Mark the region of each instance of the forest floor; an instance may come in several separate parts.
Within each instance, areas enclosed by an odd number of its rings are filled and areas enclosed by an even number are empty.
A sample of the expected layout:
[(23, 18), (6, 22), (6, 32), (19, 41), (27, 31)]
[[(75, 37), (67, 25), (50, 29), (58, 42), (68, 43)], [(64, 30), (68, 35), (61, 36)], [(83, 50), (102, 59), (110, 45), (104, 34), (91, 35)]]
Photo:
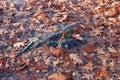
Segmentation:
[[(13, 1), (7, 0), (0, 0), (0, 80), (120, 80), (120, 0), (23, 0), (11, 0)], [(40, 35), (44, 36), (41, 40), (45, 41), (45, 43), (38, 47), (32, 47), (36, 44), (29, 46), (31, 49), (26, 50), (21, 54), (19, 56), (19, 52), (26, 48), (26, 47), (30, 42), (30, 40), (35, 41), (35, 42), (41, 38)], [(68, 31), (64, 31), (64, 29), (77, 22), (77, 26), (76, 26)], [(57, 32), (61, 32), (59, 31), (62, 30), (60, 36), (56, 38), (51, 37), (51, 39), (46, 37), (53, 35), (56, 35)]]

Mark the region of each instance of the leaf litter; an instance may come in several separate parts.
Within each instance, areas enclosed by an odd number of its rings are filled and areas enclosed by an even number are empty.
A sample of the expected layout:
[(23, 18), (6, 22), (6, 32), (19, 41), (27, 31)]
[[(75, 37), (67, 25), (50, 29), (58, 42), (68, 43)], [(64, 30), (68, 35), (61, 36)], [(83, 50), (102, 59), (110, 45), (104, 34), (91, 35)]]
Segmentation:
[[(60, 80), (95, 80), (99, 79), (112, 80), (116, 80), (120, 79), (120, 22), (120, 1), (118, 0), (62, 0), (1, 0), (0, 3), (0, 80), (55, 80), (59, 79)], [(67, 32), (62, 32), (62, 34), (57, 40), (59, 45), (55, 46), (48, 46), (48, 44), (45, 44), (40, 47), (28, 50), (22, 55), (16, 56), (20, 50), (24, 49), (26, 45), (27, 45), (29, 41), (35, 41), (39, 40), (38, 36), (45, 34), (49, 34), (53, 31), (53, 34), (60, 31), (60, 25), (64, 30), (66, 26), (73, 23), (78, 23), (80, 27), (77, 27)], [(77, 43), (73, 44), (75, 42), (68, 40), (85, 41), (87, 42), (83, 45), (76, 46)], [(55, 45), (54, 40), (50, 42)], [(65, 47), (72, 47), (70, 49)]]

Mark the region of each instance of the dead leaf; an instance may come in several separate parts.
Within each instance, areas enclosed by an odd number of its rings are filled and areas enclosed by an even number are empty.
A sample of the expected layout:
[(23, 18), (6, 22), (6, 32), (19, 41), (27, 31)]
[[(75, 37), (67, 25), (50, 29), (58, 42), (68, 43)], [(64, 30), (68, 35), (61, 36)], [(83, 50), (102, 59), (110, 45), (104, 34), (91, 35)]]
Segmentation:
[(108, 18), (108, 20), (114, 23), (117, 22), (117, 18)]
[(44, 70), (46, 71), (48, 68), (48, 66), (43, 63), (44, 64), (33, 64), (35, 68), (36, 67), (37, 69)]
[(120, 12), (120, 4), (119, 4), (117, 5), (116, 6), (116, 11), (118, 15)]
[(108, 47), (109, 52), (112, 52), (117, 53), (117, 50), (113, 47)]
[(1, 68), (0, 69), (5, 70), (6, 70), (6, 65), (7, 61), (6, 58), (2, 58), (1, 60), (0, 58)]
[(101, 48), (97, 48), (97, 51), (99, 55), (101, 54), (105, 54), (105, 51)]
[(0, 30), (0, 35), (3, 34), (4, 31), (1, 29)]
[(120, 20), (120, 14), (118, 17), (118, 20)]
[(48, 79), (53, 80), (66, 80), (66, 78), (63, 74), (59, 73), (54, 73), (56, 74), (53, 74), (49, 76), (48, 75)]
[(110, 62), (109, 66), (111, 71), (114, 72), (119, 72), (120, 70), (120, 65), (119, 64), (120, 62), (118, 62), (114, 60), (111, 61), (113, 62)]
[(38, 14), (37, 17), (38, 20), (46, 21), (47, 19), (47, 14), (43, 13), (42, 14)]
[(66, 14), (62, 15), (64, 16), (58, 21), (62, 22), (67, 19), (68, 15)]
[(92, 31), (94, 35), (101, 35), (102, 31), (101, 29), (93, 29)]
[(5, 41), (0, 41), (0, 47), (3, 47), (8, 45), (9, 44)]
[(54, 63), (55, 57), (51, 55), (50, 57), (49, 55), (49, 57), (45, 59), (45, 64), (49, 66), (50, 65), (52, 65), (53, 61)]
[(109, 15), (110, 17), (115, 16), (116, 12), (116, 10), (117, 9), (113, 8), (111, 9), (110, 10), (110, 14)]
[(93, 78), (94, 74), (90, 74), (84, 73), (82, 77), (82, 80), (86, 79), (87, 78), (89, 80), (94, 80), (94, 76)]
[(72, 38), (73, 37), (79, 40), (83, 40), (83, 39), (80, 34), (72, 34)]
[(52, 1), (50, 0), (48, 3), (48, 7), (51, 7), (52, 3)]
[(23, 63), (26, 65), (29, 65), (30, 64), (30, 60), (28, 59), (24, 59)]
[(69, 56), (71, 60), (74, 60), (72, 61), (76, 64), (83, 64), (83, 62), (79, 55), (77, 54), (70, 54)]
[(44, 32), (48, 32), (46, 33), (51, 32), (56, 32), (60, 29), (59, 28), (55, 26), (56, 27), (50, 28), (49, 27), (46, 31), (45, 29)]
[(42, 80), (49, 80), (45, 77), (44, 77), (42, 78), (40, 79)]
[(119, 57), (120, 53), (116, 52), (110, 52), (110, 57)]
[(49, 18), (49, 16), (45, 13), (36, 13), (34, 16), (39, 20), (41, 20), (49, 25), (53, 24), (55, 22), (51, 20), (53, 19)]
[(21, 25), (20, 23), (19, 28), (23, 31), (25, 31), (25, 29), (22, 23)]
[(102, 66), (100, 70), (99, 71), (98, 73), (97, 71), (97, 77), (101, 79), (104, 77), (104, 78), (109, 79), (110, 79), (110, 77), (109, 73), (107, 69), (103, 67)]
[(54, 27), (53, 30), (55, 32), (59, 30), (59, 28), (58, 27)]
[(99, 0), (97, 1), (98, 5), (104, 5), (103, 0)]
[(73, 28), (73, 30), (74, 34), (78, 34), (83, 35), (84, 33), (83, 28), (81, 26)]
[(20, 48), (20, 47), (25, 45), (25, 43), (23, 42), (18, 42), (16, 43), (15, 43), (12, 45), (16, 48)]
[[(44, 52), (49, 53), (60, 57), (61, 56), (66, 56), (67, 54), (67, 51), (63, 48), (59, 46), (55, 47), (57, 48), (51, 47), (46, 46), (48, 45), (44, 45), (44, 47), (43, 51), (46, 51)], [(65, 52), (66, 54), (64, 54)]]
[(30, 6), (35, 5), (37, 4), (37, 0), (31, 0), (33, 1), (27, 0), (27, 4), (32, 5)]
[(61, 12), (65, 12), (66, 10), (66, 8), (64, 4), (61, 8)]
[(91, 44), (86, 44), (83, 48), (84, 51), (88, 53), (89, 53), (93, 52), (97, 50), (96, 46), (95, 46)]
[(115, 16), (116, 12), (116, 9), (114, 8), (112, 8), (107, 11), (105, 11), (105, 15), (108, 16), (112, 17)]
[(1, 58), (3, 59), (0, 59), (0, 61), (2, 64), (2, 66), (6, 66), (5, 65), (7, 61), (5, 58)]
[(92, 69), (94, 65), (92, 61), (89, 61), (85, 66), (87, 67), (85, 68)]
[(108, 47), (109, 53), (110, 51), (110, 56), (113, 57), (118, 57), (119, 56), (119, 52), (114, 48), (112, 47)]

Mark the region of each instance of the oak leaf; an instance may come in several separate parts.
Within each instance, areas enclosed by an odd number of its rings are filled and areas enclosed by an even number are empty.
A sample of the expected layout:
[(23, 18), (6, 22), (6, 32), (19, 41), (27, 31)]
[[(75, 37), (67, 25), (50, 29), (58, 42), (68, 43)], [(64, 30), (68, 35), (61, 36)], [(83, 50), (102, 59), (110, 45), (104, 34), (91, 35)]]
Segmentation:
[(86, 65), (85, 64), (86, 68), (92, 69), (94, 65), (92, 61), (89, 61)]
[(73, 60), (75, 64), (83, 64), (83, 62), (81, 58), (78, 54), (70, 54), (69, 56), (71, 60)]
[(113, 8), (111, 9), (110, 10), (110, 14), (108, 15), (112, 16), (115, 16), (116, 12), (116, 10), (117, 9)]
[(0, 30), (0, 35), (3, 34), (4, 31), (1, 29)]
[(66, 10), (66, 8), (64, 4), (61, 8), (61, 12), (65, 12)]
[(83, 48), (84, 51), (89, 53), (93, 52), (97, 50), (96, 46), (95, 46), (91, 44), (86, 44)]
[(28, 0), (27, 3), (28, 4), (32, 6), (33, 5), (37, 4), (37, 0), (31, 1)]
[(1, 62), (0, 66), (1, 68), (0, 69), (5, 70), (6, 70), (6, 65), (7, 61), (6, 58), (2, 58), (1, 60), (0, 58), (0, 64)]
[(12, 45), (16, 48), (20, 48), (20, 47), (25, 45), (25, 43), (23, 42), (18, 42), (16, 43), (15, 43)]
[[(55, 47), (49, 47), (46, 45), (44, 45), (43, 51), (45, 51), (47, 53), (55, 55), (60, 57), (61, 56), (66, 56), (67, 55), (67, 50), (59, 46)], [(65, 52), (66, 54), (64, 54)]]
[(103, 67), (102, 66), (100, 70), (97, 74), (98, 79), (99, 78), (103, 78), (103, 77), (107, 79), (110, 79), (110, 77), (109, 73), (107, 69)]
[(108, 16), (112, 17), (116, 15), (116, 9), (114, 8), (109, 9), (111, 10), (105, 11), (105, 15)]
[(66, 78), (63, 74), (59, 73), (54, 73), (56, 74), (53, 74), (49, 76), (48, 75), (48, 79), (53, 80), (66, 80)]
[(82, 77), (82, 80), (86, 79), (87, 78), (89, 80), (94, 80), (93, 75), (94, 77), (94, 74), (90, 74), (84, 73)]
[(41, 15), (40, 13), (37, 17), (38, 20), (46, 21), (48, 16), (46, 15), (48, 14), (43, 13)]
[(108, 47), (109, 53), (110, 51), (110, 56), (113, 57), (118, 57), (119, 56), (119, 52), (114, 48), (112, 47)]

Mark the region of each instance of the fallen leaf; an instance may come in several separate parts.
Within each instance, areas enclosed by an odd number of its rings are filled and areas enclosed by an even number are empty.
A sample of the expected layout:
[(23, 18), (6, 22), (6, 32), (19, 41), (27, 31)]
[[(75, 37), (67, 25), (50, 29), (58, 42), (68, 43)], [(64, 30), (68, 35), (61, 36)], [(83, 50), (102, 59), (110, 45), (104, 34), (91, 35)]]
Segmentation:
[(94, 65), (92, 61), (89, 61), (85, 66), (87, 67), (85, 68), (92, 69)]
[(108, 16), (112, 17), (115, 16), (116, 12), (116, 9), (114, 8), (112, 8), (107, 11), (105, 11), (105, 15)]
[(116, 12), (116, 10), (117, 9), (113, 8), (109, 10), (111, 11), (110, 12), (109, 16), (112, 16), (110, 17), (115, 16)]
[(62, 3), (67, 2), (67, 0), (54, 0), (55, 2)]
[(43, 63), (41, 64), (33, 64), (35, 68), (36, 66), (36, 68), (44, 71), (48, 70), (48, 66)]
[[(83, 80), (81, 79), (81, 75), (78, 71), (74, 71), (72, 74), (73, 77), (75, 77), (74, 80)], [(71, 80), (71, 79), (70, 78), (70, 80)]]
[(96, 46), (95, 46), (91, 44), (86, 44), (83, 48), (84, 51), (89, 53), (93, 52), (97, 50)]
[(27, 0), (27, 3), (32, 6), (32, 5), (36, 5), (37, 4), (37, 0), (31, 0), (33, 1)]
[(76, 64), (83, 64), (83, 62), (79, 55), (77, 54), (70, 54), (69, 56), (71, 60), (74, 60), (72, 61)]
[(7, 46), (8, 45), (6, 41), (0, 41), (0, 47)]
[(66, 8), (64, 4), (61, 8), (61, 12), (65, 12), (66, 10)]
[(110, 77), (109, 73), (107, 69), (103, 67), (102, 66), (100, 70), (99, 68), (99, 72), (96, 74), (98, 78), (102, 79), (103, 77), (107, 79), (110, 79)]
[(1, 29), (0, 30), (0, 35), (3, 34), (4, 31)]
[(55, 32), (59, 30), (59, 28), (58, 27), (54, 27), (53, 30)]
[(79, 40), (83, 40), (83, 39), (80, 34), (72, 34), (72, 38), (73, 37)]
[(82, 27), (81, 26), (73, 28), (73, 30), (74, 34), (78, 34), (82, 35), (84, 32)]
[(98, 5), (103, 5), (104, 4), (102, 0), (99, 0), (97, 1)]
[(52, 1), (50, 0), (48, 3), (48, 7), (51, 7), (52, 3)]
[[(51, 47), (46, 46), (48, 45), (44, 45), (44, 47), (43, 51), (46, 51), (44, 52), (49, 53), (60, 57), (61, 56), (66, 56), (67, 54), (67, 51), (63, 48), (59, 46), (55, 47), (57, 48)], [(66, 54), (64, 54), (65, 52)]]
[(116, 52), (110, 52), (110, 57), (119, 57), (120, 53)]
[(2, 66), (6, 66), (5, 65), (7, 61), (5, 58), (1, 58), (3, 59), (0, 59), (0, 61), (2, 64)]
[(101, 48), (97, 48), (98, 55), (99, 54), (105, 54), (105, 51)]
[(89, 80), (94, 80), (94, 74), (90, 74), (84, 73), (82, 77), (82, 80), (83, 80), (87, 78)]
[(112, 47), (108, 47), (109, 52), (112, 52), (117, 53), (117, 50), (116, 49)]
[(49, 55), (49, 57), (45, 59), (45, 64), (48, 65), (52, 65), (52, 64), (55, 59), (55, 57), (51, 55), (50, 57)]
[(6, 65), (7, 61), (6, 58), (1, 58), (3, 59), (0, 59), (1, 66), (0, 69), (5, 70), (6, 70)]
[(47, 19), (47, 14), (43, 13), (42, 14), (38, 14), (37, 17), (38, 20), (46, 21)]
[(20, 23), (19, 28), (23, 31), (25, 31), (25, 29), (22, 23), (21, 25)]
[(20, 47), (25, 45), (25, 43), (23, 42), (18, 42), (16, 43), (15, 43), (12, 45), (16, 48), (20, 48)]
[(54, 73), (56, 74), (53, 74), (49, 76), (48, 75), (48, 79), (53, 80), (66, 80), (66, 78), (63, 74), (59, 73)]
[(60, 29), (57, 27), (52, 27), (54, 28), (50, 28), (43, 31), (46, 32), (48, 33), (49, 32), (56, 32)]
[(33, 16), (37, 17), (38, 20), (41, 20), (49, 25), (54, 23), (55, 22), (51, 20), (46, 13), (39, 13)]
[(117, 18), (108, 18), (108, 20), (114, 23), (117, 22)]
[(120, 20), (120, 14), (118, 17), (118, 20)]
[(62, 15), (64, 16), (58, 21), (62, 22), (67, 19), (68, 15), (66, 14)]
[(101, 35), (102, 31), (101, 29), (93, 29), (92, 31), (94, 35)]
[(108, 47), (108, 49), (110, 53), (110, 57), (118, 57), (120, 54), (116, 49), (112, 47)]
[(119, 15), (120, 11), (120, 4), (116, 5), (116, 11)]

